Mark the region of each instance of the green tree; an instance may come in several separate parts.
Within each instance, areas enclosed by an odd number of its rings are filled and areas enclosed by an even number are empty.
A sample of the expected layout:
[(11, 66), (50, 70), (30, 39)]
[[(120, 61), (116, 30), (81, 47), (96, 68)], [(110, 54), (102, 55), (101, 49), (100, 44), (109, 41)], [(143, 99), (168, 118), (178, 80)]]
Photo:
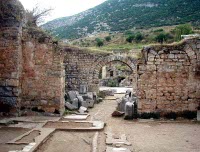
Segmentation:
[(134, 35), (129, 35), (126, 39), (127, 42), (132, 43), (135, 37)]
[(167, 33), (161, 32), (163, 33), (159, 33), (155, 38), (156, 41), (162, 44), (164, 44), (162, 43), (167, 41), (169, 37), (169, 33)]
[(189, 24), (185, 24), (177, 26), (174, 30), (175, 35), (175, 39), (176, 41), (180, 41), (181, 39), (181, 35), (185, 35), (192, 34), (193, 33), (192, 26)]
[(111, 39), (111, 36), (106, 36), (105, 39), (108, 43)]
[(138, 42), (142, 41), (144, 37), (143, 36), (139, 31), (138, 33), (136, 33), (135, 37), (135, 41)]
[(95, 41), (97, 42), (97, 46), (100, 47), (104, 45), (104, 43), (102, 39), (98, 38), (96, 38)]

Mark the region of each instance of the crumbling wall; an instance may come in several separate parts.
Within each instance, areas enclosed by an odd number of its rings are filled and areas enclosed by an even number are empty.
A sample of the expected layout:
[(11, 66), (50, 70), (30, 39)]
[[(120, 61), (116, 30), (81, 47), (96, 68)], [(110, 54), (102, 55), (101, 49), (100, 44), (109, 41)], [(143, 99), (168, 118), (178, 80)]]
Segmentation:
[(73, 90), (79, 90), (80, 85), (84, 84), (88, 86), (89, 90), (89, 91), (93, 91), (98, 92), (99, 88), (99, 73), (102, 67), (109, 63), (111, 63), (115, 61), (121, 62), (126, 64), (133, 70), (133, 74), (131, 76), (134, 84), (136, 84), (136, 77), (134, 77), (136, 72), (136, 60), (133, 61), (133, 60), (128, 57), (121, 55), (116, 55), (112, 53), (108, 52), (102, 52), (79, 49), (80, 48), (75, 48), (65, 47), (64, 52), (65, 53), (65, 57), (64, 61), (66, 78), (65, 80), (66, 86), (66, 91)]
[(138, 108), (140, 112), (159, 112), (163, 113), (172, 112), (180, 112), (186, 110), (192, 111), (196, 111), (200, 103), (200, 77), (199, 73), (200, 67), (200, 40), (194, 40), (187, 40), (177, 45), (173, 45), (146, 47), (143, 51), (142, 49), (143, 56), (138, 67), (138, 91), (139, 103)]
[(22, 67), (22, 48), (21, 46), (22, 30), (24, 14), (24, 10), (23, 7), (18, 1), (14, 0), (1, 0), (0, 3), (0, 112), (11, 112), (16, 113), (18, 108), (18, 104), (20, 101), (20, 95), (21, 91), (19, 79), (21, 75)]
[(90, 90), (94, 90), (90, 87), (92, 85), (93, 73), (95, 71), (91, 71), (91, 69), (94, 65), (96, 61), (97, 60), (101, 57), (103, 56), (104, 57), (109, 55), (111, 53), (105, 53), (93, 52), (76, 48), (65, 47), (64, 51), (65, 55), (64, 63), (65, 67), (65, 79), (66, 91), (72, 90), (76, 90), (79, 91), (79, 88), (81, 84), (88, 85)]
[(65, 94), (64, 86), (64, 76), (63, 57), (61, 49), (59, 49), (57, 43), (53, 42), (51, 37), (50, 37), (36, 27), (27, 27), (26, 25), (24, 8), (18, 0), (1, 0), (0, 3), (0, 112), (10, 113), (14, 113), (19, 114), (20, 110), (28, 109), (43, 112), (51, 112), (62, 113), (64, 109), (64, 92)]
[(52, 38), (43, 32), (36, 28), (27, 28), (23, 30), (23, 50), (23, 73), (21, 78), (22, 96), (21, 107), (28, 108), (40, 111), (48, 112), (52, 113), (60, 111), (62, 113), (64, 109), (64, 76), (65, 76), (64, 72), (62, 51), (57, 44), (53, 42)]

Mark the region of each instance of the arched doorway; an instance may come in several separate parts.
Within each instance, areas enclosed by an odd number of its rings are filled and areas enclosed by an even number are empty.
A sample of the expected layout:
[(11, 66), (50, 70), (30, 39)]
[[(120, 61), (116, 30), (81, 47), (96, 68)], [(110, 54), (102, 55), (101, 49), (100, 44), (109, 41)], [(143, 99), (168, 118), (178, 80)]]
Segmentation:
[[(129, 70), (133, 72), (131, 73), (132, 81), (132, 85), (134, 92), (136, 92), (137, 86), (137, 70), (136, 66), (138, 61), (130, 57), (117, 55), (109, 55), (111, 56), (102, 57), (97, 60), (93, 66), (90, 71), (90, 73), (92, 76), (91, 81), (89, 86), (89, 90), (94, 91), (99, 91), (99, 85), (100, 83), (99, 74), (102, 68), (103, 67), (111, 63), (118, 62), (119, 62), (125, 65), (131, 69)], [(115, 74), (111, 72), (110, 75)]]

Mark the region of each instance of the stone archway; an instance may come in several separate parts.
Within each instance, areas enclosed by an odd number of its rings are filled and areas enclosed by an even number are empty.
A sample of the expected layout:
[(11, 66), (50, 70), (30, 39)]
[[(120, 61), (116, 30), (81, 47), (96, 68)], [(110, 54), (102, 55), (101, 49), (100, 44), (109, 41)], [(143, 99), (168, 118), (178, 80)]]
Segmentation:
[[(114, 61), (118, 61), (123, 63), (127, 65), (133, 72), (133, 76), (134, 78), (133, 83), (137, 84), (137, 65), (136, 67), (137, 63), (137, 60), (130, 57), (126, 57), (121, 55), (109, 55), (109, 56), (98, 58), (95, 62), (95, 63), (92, 67), (90, 71), (91, 78), (90, 81), (89, 90), (92, 91), (97, 91), (98, 93), (99, 87), (99, 73), (102, 67), (109, 63)], [(137, 86), (136, 84), (135, 87)]]

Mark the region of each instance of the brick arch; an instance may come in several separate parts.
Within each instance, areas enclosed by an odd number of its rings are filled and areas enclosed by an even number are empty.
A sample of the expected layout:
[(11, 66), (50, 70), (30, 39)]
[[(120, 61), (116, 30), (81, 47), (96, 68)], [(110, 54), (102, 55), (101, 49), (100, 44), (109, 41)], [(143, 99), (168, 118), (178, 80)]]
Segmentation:
[[(123, 63), (127, 65), (132, 71), (136, 71), (137, 69), (137, 60), (130, 57), (123, 56), (119, 55), (110, 55), (108, 56), (104, 56), (97, 59), (92, 67), (90, 71), (91, 79), (91, 84), (95, 86), (95, 87), (98, 86), (99, 82), (99, 77), (98, 79), (99, 73), (102, 67), (111, 62), (118, 61)], [(93, 89), (92, 89), (90, 90), (95, 90)]]

